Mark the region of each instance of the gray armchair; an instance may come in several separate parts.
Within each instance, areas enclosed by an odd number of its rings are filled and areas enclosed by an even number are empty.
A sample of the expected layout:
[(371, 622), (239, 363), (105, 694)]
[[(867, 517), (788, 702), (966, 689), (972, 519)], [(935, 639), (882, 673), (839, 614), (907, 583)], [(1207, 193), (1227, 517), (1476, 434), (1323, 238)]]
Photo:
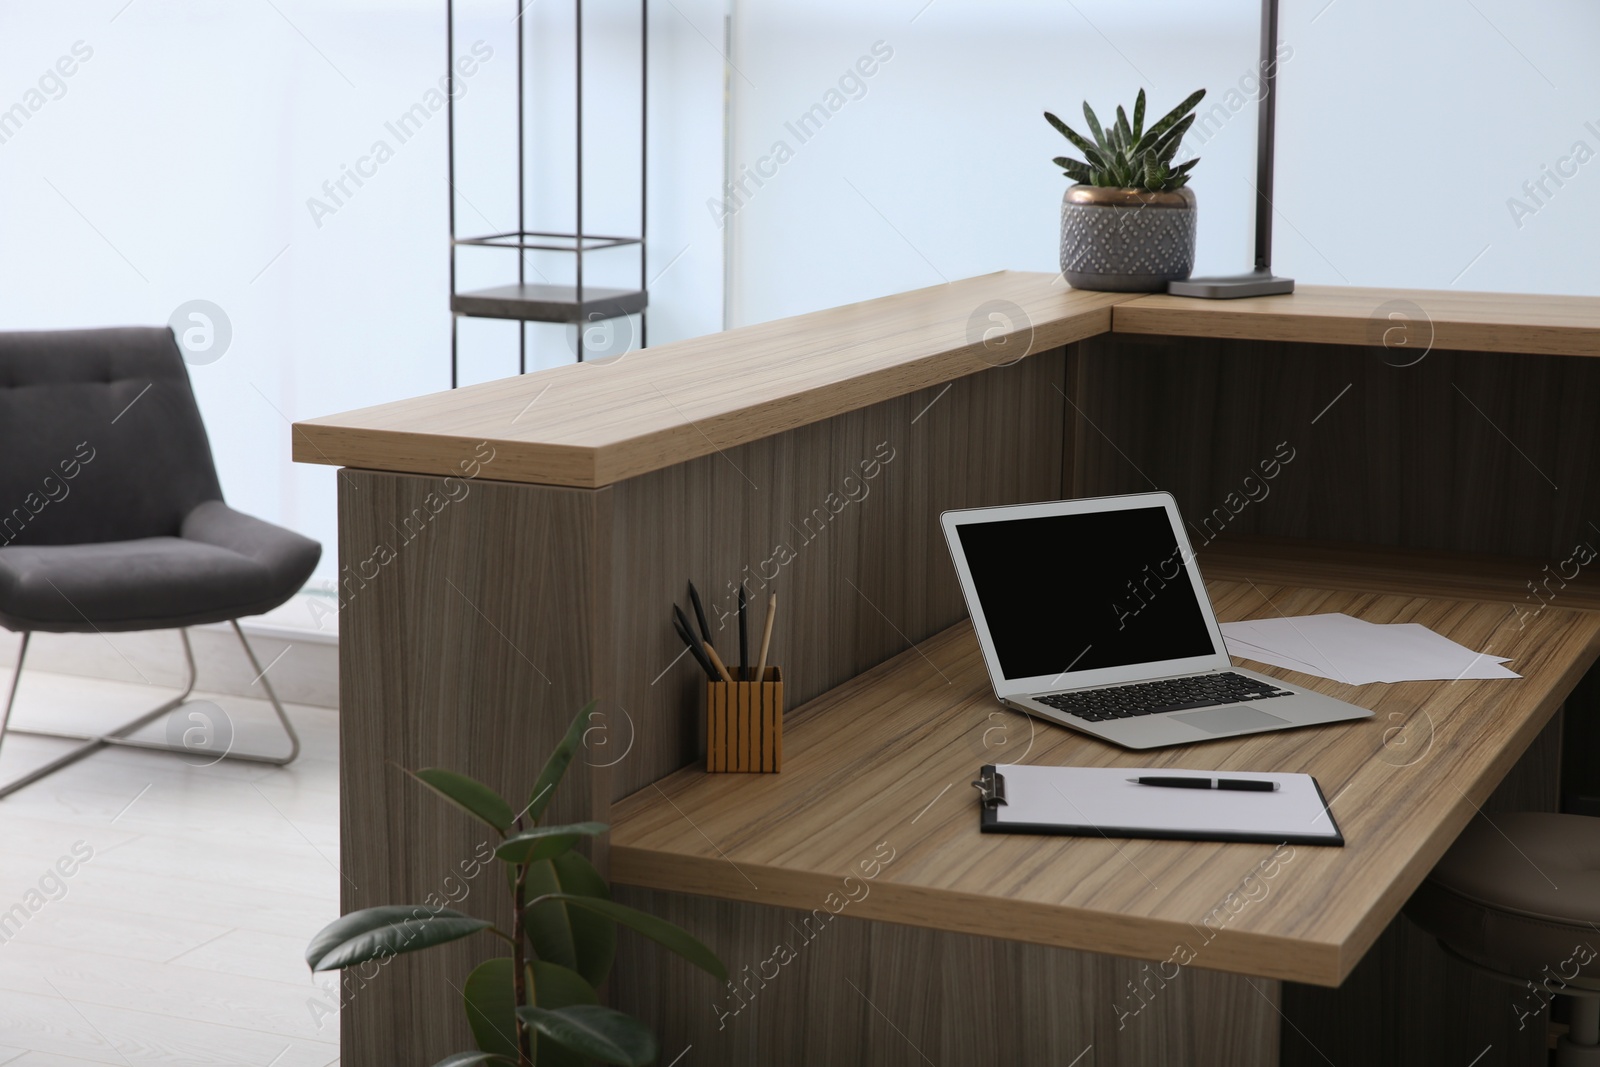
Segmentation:
[(9, 732), (82, 741), (77, 748), (0, 788), (0, 798), (108, 745), (187, 751), (126, 736), (183, 704), (193, 689), (195, 666), (186, 626), (230, 622), (291, 742), (287, 756), (227, 752), (227, 757), (283, 765), (298, 755), (299, 739), (236, 620), (282, 605), (305, 584), (321, 556), (319, 543), (231, 509), (223, 502), (205, 431), (179, 349), (168, 328), (119, 328), (44, 332), (0, 332), (0, 625), (23, 635), (16, 667), (0, 723), (2, 747), (33, 632), (108, 632), (176, 628), (181, 633), (189, 678), (182, 694), (109, 733), (94, 736), (14, 729)]

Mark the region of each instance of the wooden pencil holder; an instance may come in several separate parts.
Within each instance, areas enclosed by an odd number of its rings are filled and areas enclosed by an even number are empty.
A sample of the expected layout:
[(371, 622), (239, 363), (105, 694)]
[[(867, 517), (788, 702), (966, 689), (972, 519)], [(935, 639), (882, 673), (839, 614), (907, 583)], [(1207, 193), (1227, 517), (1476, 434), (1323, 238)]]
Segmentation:
[(726, 682), (708, 680), (706, 710), (707, 732), (706, 768), (708, 772), (776, 773), (782, 769), (783, 686), (780, 668), (768, 666), (761, 680)]

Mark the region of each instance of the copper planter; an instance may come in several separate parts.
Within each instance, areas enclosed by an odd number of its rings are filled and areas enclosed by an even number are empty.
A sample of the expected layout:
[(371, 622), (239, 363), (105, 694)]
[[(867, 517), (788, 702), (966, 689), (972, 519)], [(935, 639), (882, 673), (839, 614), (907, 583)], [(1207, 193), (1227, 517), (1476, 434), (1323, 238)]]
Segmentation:
[(1171, 191), (1149, 193), (1140, 189), (1094, 187), (1080, 184), (1069, 188), (1062, 199), (1060, 265), (1065, 278), (1074, 288), (1105, 291), (1147, 292), (1162, 291), (1169, 281), (1187, 278), (1193, 270), (1196, 229), (1196, 197), (1187, 186)]

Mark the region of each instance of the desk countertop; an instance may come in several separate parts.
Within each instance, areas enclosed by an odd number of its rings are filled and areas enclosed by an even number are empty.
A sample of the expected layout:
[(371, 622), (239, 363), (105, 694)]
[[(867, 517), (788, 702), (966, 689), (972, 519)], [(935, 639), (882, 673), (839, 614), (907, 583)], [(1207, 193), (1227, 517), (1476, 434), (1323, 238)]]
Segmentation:
[(492, 479), (594, 488), (701, 457), (1109, 331), (1112, 306), (1127, 294), (1081, 292), (1046, 274), (1002, 272), (632, 352), (610, 361), (575, 364), (294, 424), (292, 449), (295, 461), (427, 474), (453, 474), (481, 440), (495, 448)]
[(1586, 297), (1300, 285), (1293, 294), (1232, 300), (1200, 300), (1163, 294), (1144, 296), (1119, 304), (1114, 315), (1113, 332), (1180, 336), (1381, 346), (1422, 357), (1429, 349), (1581, 356), (1600, 356), (1600, 299)]
[(1564, 355), (1600, 355), (1600, 299), (1306, 286), (1289, 296), (1222, 301), (1071, 290), (1055, 275), (1007, 271), (645, 349), (610, 361), (571, 365), (296, 423), (292, 432), (295, 461), (430, 475), (456, 474), (481, 441), (493, 445), (496, 480), (597, 488), (1109, 332), (1347, 344), (1382, 344), (1389, 329), (1391, 345)]
[[(1600, 613), (1548, 609), (1520, 623), (1508, 604), (1461, 600), (1459, 583), (1444, 583), (1436, 595), (1325, 590), (1259, 580), (1210, 582), (1218, 615), (1229, 619), (1342, 611), (1375, 622), (1417, 621), (1474, 648), (1511, 657), (1523, 680), (1427, 682), (1352, 687), (1269, 668), (1265, 671), (1374, 709), (1374, 719), (1141, 753), (1129, 752), (1001, 709), (995, 703), (968, 623), (953, 627), (791, 713), (785, 732), (785, 770), (774, 776), (710, 775), (690, 767), (626, 799), (614, 810), (610, 874), (619, 883), (809, 910), (848, 898), (846, 915), (1162, 961), (1330, 986), (1340, 984), (1543, 726), (1600, 650)], [(1345, 849), (1298, 847), (1274, 864), (1271, 845), (981, 835), (970, 781), (984, 762), (1301, 771), (1317, 776), (1348, 840)], [(861, 879), (861, 863), (891, 852), (894, 858), (870, 880)]]

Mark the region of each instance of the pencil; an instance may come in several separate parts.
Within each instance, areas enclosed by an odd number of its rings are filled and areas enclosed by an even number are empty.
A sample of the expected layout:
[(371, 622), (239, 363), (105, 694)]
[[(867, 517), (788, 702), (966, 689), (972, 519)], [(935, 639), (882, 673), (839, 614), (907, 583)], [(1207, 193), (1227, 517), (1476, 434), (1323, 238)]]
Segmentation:
[(747, 677), (749, 669), (749, 662), (747, 632), (747, 591), (741, 582), (738, 593), (739, 647), (739, 668), (741, 679)]
[(716, 669), (722, 680), (731, 684), (734, 680), (712, 645), (709, 641), (704, 641), (703, 646), (705, 652)]
[(777, 595), (774, 591), (769, 597), (769, 601), (761, 645), (759, 662), (754, 680), (763, 681), (769, 651), (777, 604)]
[(711, 640), (711, 634), (701, 600), (694, 584), (691, 580), (688, 585), (689, 594), (702, 639), (708, 642)]
[(693, 657), (711, 680), (716, 680), (716, 674), (715, 670), (688, 628), (687, 622), (680, 610), (675, 608), (677, 615), (674, 620), (674, 626), (680, 638), (686, 645)]

